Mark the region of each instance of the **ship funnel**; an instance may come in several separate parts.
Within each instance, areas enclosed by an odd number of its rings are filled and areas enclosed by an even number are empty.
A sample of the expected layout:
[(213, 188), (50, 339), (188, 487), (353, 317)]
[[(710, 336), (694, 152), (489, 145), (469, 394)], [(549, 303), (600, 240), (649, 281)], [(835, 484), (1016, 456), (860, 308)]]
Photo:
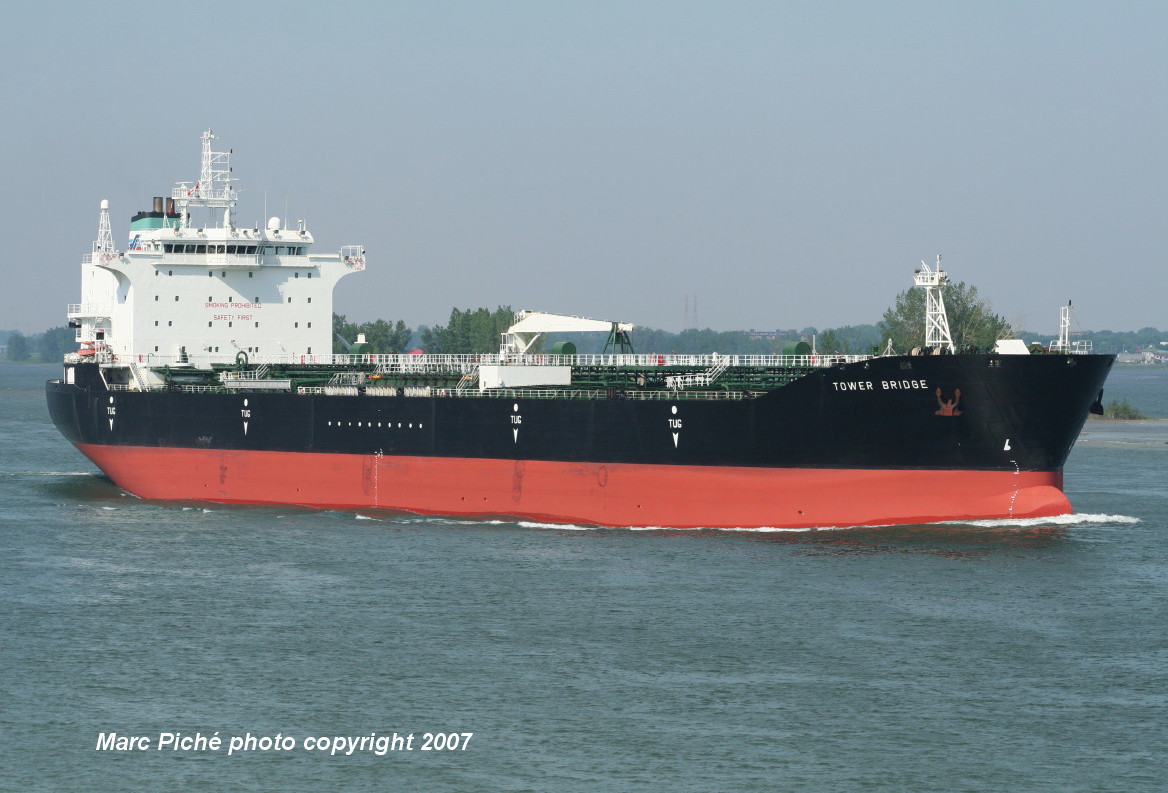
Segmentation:
[(163, 198), (159, 196), (153, 197), (153, 213), (163, 213)]

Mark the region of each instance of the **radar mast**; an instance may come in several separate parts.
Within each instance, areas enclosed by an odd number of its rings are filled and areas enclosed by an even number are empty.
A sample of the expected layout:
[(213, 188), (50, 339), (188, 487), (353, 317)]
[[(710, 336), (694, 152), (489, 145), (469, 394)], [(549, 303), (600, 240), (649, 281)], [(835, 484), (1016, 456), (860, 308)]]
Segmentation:
[(109, 203), (108, 199), (102, 199), (100, 203), (100, 211), (98, 236), (92, 247), (93, 253), (104, 252), (114, 252), (114, 247), (109, 212)]
[(936, 269), (931, 269), (922, 259), (920, 268), (915, 271), (914, 284), (925, 288), (926, 296), (926, 334), (925, 345), (929, 348), (946, 348), (950, 354), (955, 350), (951, 337), (946, 311), (942, 295), (943, 288), (949, 283), (947, 273), (941, 268), (941, 255), (937, 254)]
[(188, 182), (180, 182), (172, 191), (172, 198), (180, 209), (181, 219), (180, 228), (185, 229), (190, 226), (190, 206), (223, 210), (223, 227), (233, 229), (232, 210), (237, 202), (236, 192), (230, 183), (236, 180), (231, 175), (230, 159), (231, 151), (217, 152), (212, 150), (210, 142), (216, 138), (209, 128), (202, 134), (202, 154), (199, 180), (191, 187)]

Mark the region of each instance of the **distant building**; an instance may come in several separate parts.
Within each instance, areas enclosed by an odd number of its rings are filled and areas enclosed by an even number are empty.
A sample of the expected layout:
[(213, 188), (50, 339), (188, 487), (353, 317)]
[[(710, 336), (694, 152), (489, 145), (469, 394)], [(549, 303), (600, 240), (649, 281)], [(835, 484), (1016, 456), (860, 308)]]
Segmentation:
[(778, 329), (774, 330), (762, 330), (751, 329), (743, 331), (749, 339), (754, 339), (771, 341), (788, 338), (800, 338), (800, 331), (793, 329), (782, 330)]
[(1168, 364), (1168, 353), (1154, 350), (1144, 350), (1144, 351), (1133, 353), (1119, 353), (1117, 356), (1117, 362), (1123, 364), (1141, 364), (1145, 365), (1162, 364)]

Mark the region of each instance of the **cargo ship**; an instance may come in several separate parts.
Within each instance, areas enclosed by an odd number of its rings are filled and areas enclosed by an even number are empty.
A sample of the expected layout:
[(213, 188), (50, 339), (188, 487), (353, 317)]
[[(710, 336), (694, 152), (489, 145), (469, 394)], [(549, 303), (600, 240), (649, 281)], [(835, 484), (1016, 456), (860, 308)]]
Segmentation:
[[(990, 352), (954, 349), (944, 308), (945, 270), (922, 264), (914, 280), (927, 294), (926, 338), (907, 354), (825, 355), (800, 342), (775, 355), (684, 355), (635, 352), (632, 323), (521, 311), (494, 353), (477, 355), (372, 354), (358, 341), (345, 354), (333, 354), (332, 293), (338, 279), (365, 270), (365, 248), (348, 244), (335, 253), (318, 253), (306, 224), (273, 218), (251, 226), (240, 224), (229, 152), (215, 151), (211, 130), (203, 133), (200, 178), (180, 183), (132, 218), (124, 250), (114, 245), (107, 201), (101, 201), (97, 239), (81, 264), (82, 301), (67, 308), (80, 347), (64, 359), (63, 377), (46, 383), (49, 410), (58, 430), (118, 486), (144, 499), (393, 511), (619, 527), (791, 528), (877, 525), (1053, 516), (1072, 510), (1062, 488), (1063, 465), (1090, 410), (1101, 411), (1102, 388), (1114, 359), (1061, 341), (1037, 353), (1018, 340), (1000, 340)], [(604, 353), (577, 354), (571, 333), (607, 333)]]

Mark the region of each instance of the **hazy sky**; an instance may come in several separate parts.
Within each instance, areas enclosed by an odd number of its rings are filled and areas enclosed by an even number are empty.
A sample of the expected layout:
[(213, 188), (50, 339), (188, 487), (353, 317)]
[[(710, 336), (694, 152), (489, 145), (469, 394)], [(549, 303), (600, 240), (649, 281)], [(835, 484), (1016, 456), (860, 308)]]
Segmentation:
[(1073, 298), (1079, 329), (1168, 328), (1165, 234), (1168, 215), (1168, 2), (732, 2), (440, 2), (240, 2), (8, 2), (0, 12), (0, 124), (4, 143), (2, 328), (34, 332), (65, 324), (65, 304), (80, 300), (80, 260), (97, 234), (99, 200), (111, 199), (115, 241), (125, 240), (130, 216), (180, 181), (198, 178), (200, 132), (209, 127), (234, 154), (242, 223), (261, 223), (264, 213), (306, 219), (321, 249), (364, 243), (370, 267), (337, 287), (335, 309), (353, 320), (404, 318), (411, 325), (445, 323), (451, 308), (506, 305), (681, 329), (688, 294), (703, 327), (762, 329), (873, 323), (910, 283), (914, 266), (941, 253), (953, 280), (973, 283), (1008, 320), (1054, 336), (1060, 305)]

